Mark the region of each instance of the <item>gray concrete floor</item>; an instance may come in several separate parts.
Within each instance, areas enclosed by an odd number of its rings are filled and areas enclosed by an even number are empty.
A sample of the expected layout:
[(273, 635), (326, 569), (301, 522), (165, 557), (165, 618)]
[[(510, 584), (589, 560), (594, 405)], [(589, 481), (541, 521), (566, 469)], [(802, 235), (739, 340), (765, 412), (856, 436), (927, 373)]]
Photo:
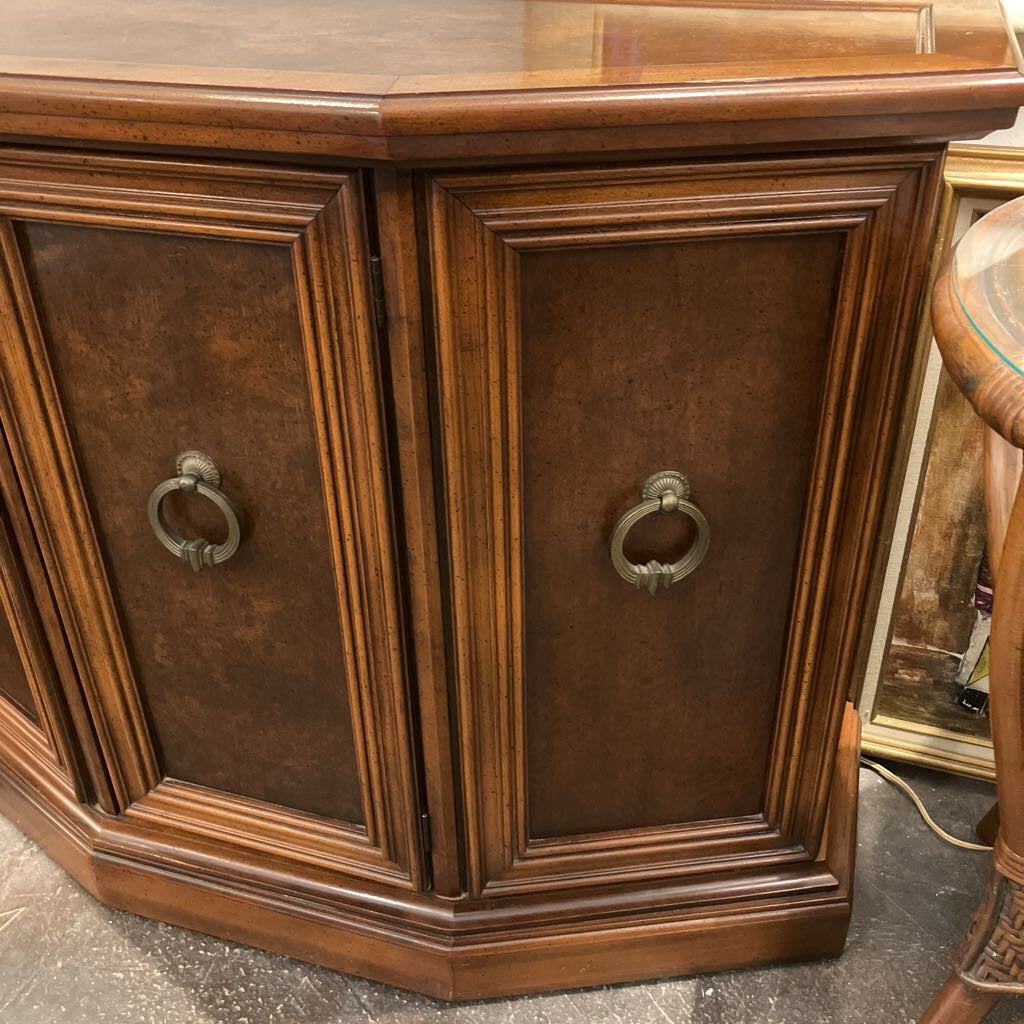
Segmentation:
[[(6, 821), (0, 818), (0, 1021), (4, 1024), (320, 1024), (422, 1024), (819, 1024), (912, 1024), (947, 973), (951, 949), (965, 927), (981, 893), (989, 856), (948, 846), (927, 830), (905, 797), (867, 770), (862, 772), (856, 907), (847, 952), (836, 961), (458, 1005), (451, 1005), (101, 907)], [(936, 817), (950, 830), (965, 837), (994, 798), (991, 785), (903, 767), (896, 768), (919, 788)], [(990, 1018), (991, 1024), (1024, 1021), (1024, 1001), (1005, 1001)]]

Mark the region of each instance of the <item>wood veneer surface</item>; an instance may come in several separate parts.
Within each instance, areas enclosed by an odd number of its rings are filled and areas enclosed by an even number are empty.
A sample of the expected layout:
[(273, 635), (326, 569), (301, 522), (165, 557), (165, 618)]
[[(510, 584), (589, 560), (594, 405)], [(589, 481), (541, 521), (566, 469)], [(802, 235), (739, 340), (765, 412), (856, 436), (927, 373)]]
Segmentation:
[[(532, 253), (523, 257), (523, 412), (526, 700), (531, 835), (545, 837), (754, 814), (761, 810), (768, 747), (772, 735), (800, 531), (843, 245), (838, 234), (820, 234)], [(607, 543), (616, 519), (639, 501), (642, 480), (662, 468), (688, 474), (694, 499), (712, 524), (710, 553), (692, 576), (654, 597), (623, 582), (611, 568)], [(690, 527), (682, 515), (643, 519), (629, 534), (626, 553), (633, 561), (670, 560), (689, 544)]]

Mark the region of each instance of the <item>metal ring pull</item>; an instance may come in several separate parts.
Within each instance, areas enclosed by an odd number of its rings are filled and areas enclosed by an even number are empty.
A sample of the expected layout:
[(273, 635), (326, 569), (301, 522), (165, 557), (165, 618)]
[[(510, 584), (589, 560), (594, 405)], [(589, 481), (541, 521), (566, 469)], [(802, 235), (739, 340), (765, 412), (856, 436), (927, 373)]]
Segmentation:
[[(662, 471), (651, 476), (645, 481), (642, 491), (643, 501), (623, 515), (615, 526), (611, 541), (611, 559), (614, 567), (621, 577), (638, 588), (646, 588), (653, 596), (659, 587), (666, 588), (682, 579), (694, 571), (706, 555), (710, 540), (710, 531), (707, 519), (697, 506), (689, 501), (690, 490), (688, 480), (683, 474), (673, 471)], [(643, 565), (630, 562), (623, 553), (623, 544), (628, 531), (640, 520), (649, 514), (680, 512), (690, 517), (696, 526), (696, 538), (681, 558), (667, 565), (652, 559)]]
[[(213, 460), (203, 452), (191, 450), (179, 453), (176, 464), (178, 475), (159, 484), (150, 495), (147, 508), (149, 521), (155, 535), (162, 545), (175, 556), (189, 563), (194, 571), (212, 567), (230, 559), (238, 549), (241, 537), (241, 527), (237, 509), (220, 489), (222, 475)], [(163, 513), (163, 499), (172, 492), (180, 491), (199, 494), (214, 503), (223, 513), (228, 525), (228, 537), (222, 544), (215, 544), (201, 538), (189, 540), (182, 537), (169, 526)]]

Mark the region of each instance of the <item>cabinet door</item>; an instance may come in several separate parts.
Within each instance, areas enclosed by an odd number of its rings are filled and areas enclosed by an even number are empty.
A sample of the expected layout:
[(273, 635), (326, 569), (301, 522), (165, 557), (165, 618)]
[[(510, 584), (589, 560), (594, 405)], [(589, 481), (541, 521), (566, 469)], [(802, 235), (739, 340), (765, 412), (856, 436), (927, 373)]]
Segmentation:
[[(120, 805), (129, 818), (226, 844), (409, 885), (418, 883), (413, 776), (408, 740), (387, 467), (358, 175), (7, 150), (0, 155), (0, 239), (7, 280), (3, 298), (2, 413)], [(188, 451), (199, 451), (215, 464), (220, 477), (195, 484), (209, 469), (202, 459), (181, 464)], [(218, 560), (233, 545), (232, 518), (239, 522), (238, 549), (224, 562)], [(149, 519), (159, 511), (166, 543), (159, 542)], [(154, 488), (174, 480), (156, 510)]]
[[(807, 862), (816, 857), (893, 432), (893, 410), (906, 372), (912, 314), (937, 166), (930, 155), (799, 159), (607, 169), (435, 175), (427, 189), (449, 539), (453, 627), (471, 889), (489, 893)], [(692, 574), (652, 594), (619, 578), (609, 554), (615, 525), (640, 499), (645, 479), (666, 469), (684, 474), (711, 535), (706, 555)], [(623, 553), (635, 566), (671, 562), (697, 538), (684, 515), (648, 515), (628, 532)]]

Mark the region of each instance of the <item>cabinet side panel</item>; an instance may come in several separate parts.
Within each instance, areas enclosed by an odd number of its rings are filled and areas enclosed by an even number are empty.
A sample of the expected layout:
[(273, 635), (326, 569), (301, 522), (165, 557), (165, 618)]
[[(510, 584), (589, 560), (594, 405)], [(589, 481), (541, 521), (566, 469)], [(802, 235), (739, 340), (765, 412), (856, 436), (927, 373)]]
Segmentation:
[[(842, 235), (822, 233), (533, 252), (522, 255), (522, 419), (526, 726), (529, 835), (543, 838), (755, 814), (762, 810), (766, 768), (782, 674), (788, 620), (843, 252)], [(609, 561), (609, 540), (616, 520), (639, 501), (644, 478), (663, 469), (687, 474), (695, 501), (709, 519), (712, 544), (694, 575), (652, 596), (620, 579)], [(633, 562), (670, 561), (691, 542), (687, 518), (649, 515), (630, 530), (625, 553)]]
[[(358, 824), (364, 819), (344, 673), (338, 610), (291, 261), (286, 247), (243, 242), (23, 221), (18, 235), (46, 341), (163, 773), (178, 779)], [(147, 524), (146, 501), (155, 484), (174, 475), (176, 453), (193, 447), (207, 452), (221, 468), (224, 490), (242, 511), (245, 533), (236, 557), (210, 571), (194, 573), (160, 547)], [(199, 498), (178, 493), (166, 498), (167, 515), (181, 535), (223, 540), (226, 529), (218, 511)]]

